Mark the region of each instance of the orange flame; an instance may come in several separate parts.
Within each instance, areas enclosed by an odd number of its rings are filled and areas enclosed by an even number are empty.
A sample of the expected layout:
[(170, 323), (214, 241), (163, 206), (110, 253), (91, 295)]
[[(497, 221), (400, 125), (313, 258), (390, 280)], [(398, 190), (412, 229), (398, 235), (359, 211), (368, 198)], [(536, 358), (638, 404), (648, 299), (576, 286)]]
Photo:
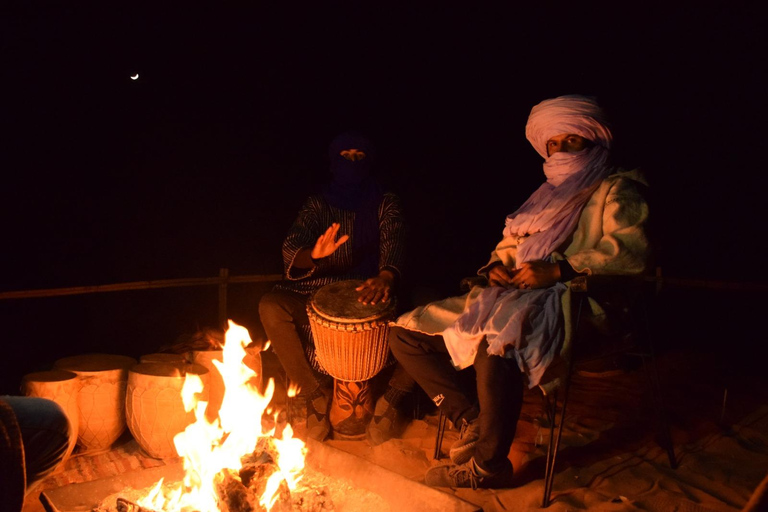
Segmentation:
[[(218, 416), (212, 423), (208, 421), (205, 414), (207, 403), (198, 398), (203, 389), (203, 382), (197, 375), (187, 374), (182, 391), (182, 397), (187, 411), (194, 410), (196, 420), (173, 439), (179, 456), (183, 458), (185, 476), (183, 482), (165, 491), (161, 479), (145, 497), (137, 501), (139, 505), (154, 510), (174, 511), (191, 510), (202, 512), (219, 512), (214, 477), (224, 469), (237, 471), (242, 467), (241, 458), (255, 450), (259, 437), (274, 436), (274, 428), (268, 432), (263, 432), (261, 420), (274, 394), (274, 381), (270, 378), (263, 396), (258, 390), (256, 373), (243, 362), (246, 353), (245, 349), (251, 342), (247, 329), (229, 320), (223, 348), (223, 361), (213, 361), (223, 378), (226, 389)], [(274, 505), (281, 482), (285, 481), (289, 489), (294, 489), (302, 474), (307, 447), (300, 439), (294, 439), (291, 427), (287, 425), (283, 430), (281, 439), (273, 439), (278, 451), (278, 460), (274, 461), (279, 469), (267, 481), (265, 493), (260, 497), (260, 503), (269, 510)]]

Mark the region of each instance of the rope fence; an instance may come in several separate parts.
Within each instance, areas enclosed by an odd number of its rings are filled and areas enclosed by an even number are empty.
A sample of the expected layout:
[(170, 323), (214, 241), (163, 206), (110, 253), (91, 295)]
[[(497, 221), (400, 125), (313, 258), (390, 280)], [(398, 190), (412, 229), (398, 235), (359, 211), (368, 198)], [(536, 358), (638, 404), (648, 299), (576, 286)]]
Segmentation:
[[(220, 325), (225, 325), (227, 317), (227, 301), (228, 285), (234, 284), (278, 282), (283, 278), (281, 274), (267, 274), (231, 276), (227, 268), (221, 268), (218, 276), (212, 277), (152, 280), (98, 285), (0, 292), (0, 300), (23, 299), (51, 297), (97, 293), (199, 286), (218, 286), (218, 309)], [(657, 292), (667, 286), (691, 288), (701, 288), (717, 290), (768, 292), (768, 284), (668, 277), (662, 276), (661, 268), (657, 267), (655, 275), (646, 277), (646, 281), (656, 283)]]

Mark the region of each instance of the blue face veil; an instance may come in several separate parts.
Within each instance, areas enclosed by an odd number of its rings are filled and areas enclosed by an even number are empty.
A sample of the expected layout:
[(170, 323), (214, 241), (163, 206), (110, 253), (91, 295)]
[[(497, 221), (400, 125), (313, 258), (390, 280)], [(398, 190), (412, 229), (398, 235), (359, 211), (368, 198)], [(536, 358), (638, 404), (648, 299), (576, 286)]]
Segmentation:
[[(384, 193), (372, 174), (375, 158), (375, 148), (369, 139), (356, 132), (345, 132), (335, 138), (329, 146), (328, 152), (332, 180), (322, 189), (322, 194), (331, 206), (346, 211), (354, 212), (355, 216), (353, 231), (351, 234), (352, 252), (354, 260), (354, 273), (367, 277), (378, 275), (379, 253), (379, 230), (378, 209)], [(365, 157), (361, 159), (347, 158), (341, 153), (352, 149), (365, 153)]]

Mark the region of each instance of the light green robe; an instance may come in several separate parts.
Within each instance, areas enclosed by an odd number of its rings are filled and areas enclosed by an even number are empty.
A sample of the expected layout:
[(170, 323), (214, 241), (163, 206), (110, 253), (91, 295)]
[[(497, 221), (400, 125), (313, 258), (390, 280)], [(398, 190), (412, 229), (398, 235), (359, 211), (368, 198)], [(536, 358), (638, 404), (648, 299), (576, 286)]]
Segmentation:
[[(640, 170), (618, 172), (607, 177), (592, 195), (582, 211), (575, 231), (566, 244), (564, 250), (553, 253), (553, 260), (566, 259), (576, 271), (590, 274), (639, 274), (645, 271), (649, 256), (649, 245), (646, 232), (649, 210), (642, 189), (648, 186)], [(394, 321), (394, 325), (429, 334), (440, 334), (448, 327), (472, 304), (483, 288), (475, 285), (468, 293), (433, 302), (405, 313)], [(478, 275), (484, 275), (491, 265), (500, 260), (507, 267), (515, 267), (517, 247), (526, 241), (518, 237), (505, 236), (495, 247), (487, 264), (478, 270)], [(571, 294), (569, 289), (561, 296), (565, 323), (565, 338), (561, 355), (570, 348), (571, 330), (570, 308)], [(590, 301), (593, 315), (598, 318), (605, 313), (596, 302)]]

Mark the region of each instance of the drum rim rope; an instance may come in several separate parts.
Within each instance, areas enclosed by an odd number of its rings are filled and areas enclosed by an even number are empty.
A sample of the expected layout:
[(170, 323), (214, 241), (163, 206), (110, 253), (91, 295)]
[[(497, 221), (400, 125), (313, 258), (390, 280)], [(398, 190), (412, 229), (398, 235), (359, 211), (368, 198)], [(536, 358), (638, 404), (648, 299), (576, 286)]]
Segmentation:
[[(333, 325), (343, 325), (359, 323), (365, 324), (374, 323), (376, 327), (379, 321), (386, 320), (391, 320), (395, 313), (397, 305), (394, 297), (385, 302), (380, 302), (376, 304), (369, 304), (376, 311), (367, 316), (356, 318), (335, 316), (318, 308), (318, 296), (321, 296), (331, 288), (339, 286), (345, 286), (352, 288), (362, 284), (364, 281), (356, 279), (330, 283), (315, 290), (311, 294), (306, 307), (308, 313), (313, 313), (316, 317), (320, 318), (324, 321), (336, 323)], [(364, 330), (362, 329), (349, 329), (352, 330)], [(375, 327), (369, 327), (366, 329), (371, 329)], [(323, 325), (327, 327), (331, 324)]]
[(369, 321), (364, 321), (360, 323), (342, 322), (333, 321), (326, 318), (316, 311), (311, 303), (307, 304), (307, 312), (310, 317), (310, 319), (328, 328), (334, 328), (338, 331), (345, 331), (349, 332), (362, 331), (367, 331), (377, 329), (383, 325), (389, 325), (394, 317), (393, 312), (388, 312), (386, 316), (379, 317), (377, 320)]

